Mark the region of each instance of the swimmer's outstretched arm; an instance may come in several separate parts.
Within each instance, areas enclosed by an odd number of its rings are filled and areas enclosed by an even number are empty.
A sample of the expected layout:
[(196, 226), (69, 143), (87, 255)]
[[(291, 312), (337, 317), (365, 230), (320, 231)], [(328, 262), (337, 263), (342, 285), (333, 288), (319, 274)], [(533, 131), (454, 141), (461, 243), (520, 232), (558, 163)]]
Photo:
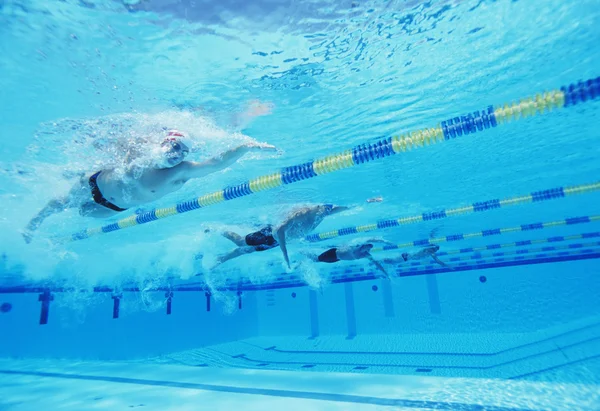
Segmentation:
[(411, 257), (407, 252), (406, 254), (406, 260), (404, 257), (400, 256), (394, 257), (390, 257), (383, 259), (383, 262), (387, 264), (396, 264), (403, 263), (412, 258)]
[(177, 179), (181, 179), (186, 180), (194, 178), (200, 178), (210, 174), (227, 168), (239, 160), (242, 156), (251, 151), (260, 150), (276, 151), (276, 147), (266, 143), (262, 143), (250, 142), (224, 152), (217, 156), (208, 160), (201, 162), (184, 161), (179, 165), (171, 169)]
[(350, 209), (350, 207), (346, 206), (336, 206), (338, 205), (334, 206), (333, 207), (329, 213), (329, 215), (330, 215), (342, 212)]
[(379, 238), (372, 238), (364, 242), (367, 243), (379, 243), (391, 246), (395, 246), (396, 244), (387, 240)]

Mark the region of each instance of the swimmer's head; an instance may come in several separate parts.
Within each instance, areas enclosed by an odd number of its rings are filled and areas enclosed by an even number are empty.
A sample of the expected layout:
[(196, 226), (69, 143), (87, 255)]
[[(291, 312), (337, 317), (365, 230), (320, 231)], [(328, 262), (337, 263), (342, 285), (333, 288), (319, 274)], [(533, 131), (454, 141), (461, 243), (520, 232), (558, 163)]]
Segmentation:
[(172, 130), (168, 132), (167, 136), (160, 145), (162, 156), (159, 165), (160, 168), (168, 168), (176, 166), (182, 162), (189, 153), (190, 150), (188, 146), (183, 142), (184, 134), (176, 130)]

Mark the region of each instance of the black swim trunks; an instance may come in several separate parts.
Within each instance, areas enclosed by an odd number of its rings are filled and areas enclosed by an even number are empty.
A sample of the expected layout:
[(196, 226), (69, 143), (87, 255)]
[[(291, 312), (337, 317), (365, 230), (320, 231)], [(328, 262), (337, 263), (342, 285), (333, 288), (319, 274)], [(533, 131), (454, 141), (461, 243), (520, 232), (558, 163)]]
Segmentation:
[(334, 263), (341, 260), (337, 257), (337, 248), (331, 248), (318, 256), (318, 261), (323, 262), (330, 263)]
[(101, 171), (99, 171), (91, 176), (89, 179), (89, 185), (91, 189), (92, 197), (96, 203), (105, 207), (113, 210), (119, 212), (125, 211), (126, 209), (121, 208), (110, 202), (103, 196), (97, 184), (97, 178)]
[(272, 226), (269, 225), (259, 231), (249, 234), (245, 238), (246, 244), (254, 247), (256, 251), (264, 251), (278, 246), (279, 244), (275, 239), (272, 234)]

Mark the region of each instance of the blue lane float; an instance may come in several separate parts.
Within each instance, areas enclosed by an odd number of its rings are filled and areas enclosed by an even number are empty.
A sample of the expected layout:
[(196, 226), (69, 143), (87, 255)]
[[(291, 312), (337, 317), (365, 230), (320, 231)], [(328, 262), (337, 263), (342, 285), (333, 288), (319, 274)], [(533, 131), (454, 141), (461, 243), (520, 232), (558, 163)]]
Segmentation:
[[(358, 234), (407, 225), (459, 216), (463, 216), (467, 214), (483, 212), (520, 204), (542, 202), (562, 198), (573, 195), (596, 192), (600, 191), (600, 181), (594, 183), (562, 187), (557, 187), (503, 199), (494, 199), (476, 202), (469, 205), (456, 207), (432, 212), (426, 212), (412, 216), (380, 220), (372, 223), (342, 228), (325, 232), (309, 234), (304, 239), (310, 242), (317, 242), (348, 235)], [(600, 216), (582, 216), (559, 221), (561, 225), (568, 225), (600, 221)], [(523, 231), (551, 227), (555, 226), (555, 222), (549, 223), (535, 223), (531, 225), (525, 225), (520, 229)], [(488, 232), (486, 235), (498, 234), (497, 230)]]
[[(491, 229), (484, 230), (477, 232), (455, 234), (437, 238), (427, 238), (399, 244), (388, 244), (382, 247), (375, 247), (370, 251), (374, 252), (395, 250), (410, 247), (421, 247), (430, 245), (454, 242), (483, 237), (487, 237), (526, 231), (537, 230), (545, 228), (554, 228), (562, 226), (600, 221), (600, 216), (591, 216), (589, 217), (568, 219), (542, 223), (524, 224), (519, 226)], [(478, 247), (479, 250), (497, 248), (521, 246), (551, 242), (556, 242), (577, 240), (594, 238), (599, 236), (600, 232), (589, 232), (585, 233), (565, 236), (555, 236), (543, 239), (525, 240), (501, 244), (494, 244), (486, 245), (484, 248)], [(456, 253), (459, 251), (454, 250), (446, 253)], [(474, 248), (467, 248), (467, 250), (474, 250)], [(437, 254), (444, 255), (444, 251)]]
[(164, 208), (157, 209), (135, 216), (129, 216), (107, 226), (90, 228), (74, 234), (60, 241), (78, 241), (98, 235), (129, 228), (142, 224), (203, 208), (242, 197), (335, 172), (368, 162), (404, 153), (413, 149), (471, 134), (518, 120), (528, 118), (550, 112), (556, 109), (567, 107), (594, 99), (599, 96), (600, 78), (596, 78), (571, 84), (549, 92), (538, 93), (511, 103), (495, 106), (489, 106), (484, 110), (453, 117), (432, 127), (426, 127), (400, 135), (391, 136), (372, 143), (361, 144), (343, 151), (297, 165), (286, 167), (273, 172), (233, 186)]

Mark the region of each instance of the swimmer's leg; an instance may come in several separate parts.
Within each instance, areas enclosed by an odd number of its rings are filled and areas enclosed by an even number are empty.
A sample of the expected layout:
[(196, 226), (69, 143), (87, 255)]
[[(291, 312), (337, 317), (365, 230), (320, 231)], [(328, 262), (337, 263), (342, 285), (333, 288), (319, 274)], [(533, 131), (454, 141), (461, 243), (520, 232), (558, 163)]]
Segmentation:
[(222, 232), (223, 238), (224, 237), (233, 242), (237, 245), (241, 247), (247, 246), (246, 245), (245, 238), (242, 237), (238, 234), (233, 232), (227, 231), (223, 233)]
[(220, 264), (232, 259), (238, 257), (242, 255), (248, 254), (256, 251), (255, 247), (247, 246), (243, 247), (240, 247), (224, 255), (218, 257), (216, 265), (213, 268)]
[(30, 220), (26, 227), (25, 231), (23, 232), (23, 236), (26, 242), (29, 243), (31, 242), (33, 236), (33, 232), (37, 230), (44, 220), (50, 216), (61, 212), (68, 208), (70, 203), (69, 199), (66, 197), (61, 197), (52, 200), (47, 203), (45, 207), (40, 210), (37, 215)]
[(50, 216), (61, 212), (69, 208), (78, 208), (84, 202), (83, 198), (89, 198), (90, 194), (89, 188), (86, 184), (85, 179), (82, 177), (77, 183), (73, 185), (67, 195), (55, 198), (49, 201), (44, 208), (38, 212), (38, 214), (30, 220), (23, 233), (23, 237), (27, 243), (31, 242), (33, 236), (33, 232), (37, 230), (46, 218)]
[(314, 262), (318, 262), (318, 256), (313, 253), (308, 252), (304, 251), (299, 252), (304, 255), (308, 259)]

